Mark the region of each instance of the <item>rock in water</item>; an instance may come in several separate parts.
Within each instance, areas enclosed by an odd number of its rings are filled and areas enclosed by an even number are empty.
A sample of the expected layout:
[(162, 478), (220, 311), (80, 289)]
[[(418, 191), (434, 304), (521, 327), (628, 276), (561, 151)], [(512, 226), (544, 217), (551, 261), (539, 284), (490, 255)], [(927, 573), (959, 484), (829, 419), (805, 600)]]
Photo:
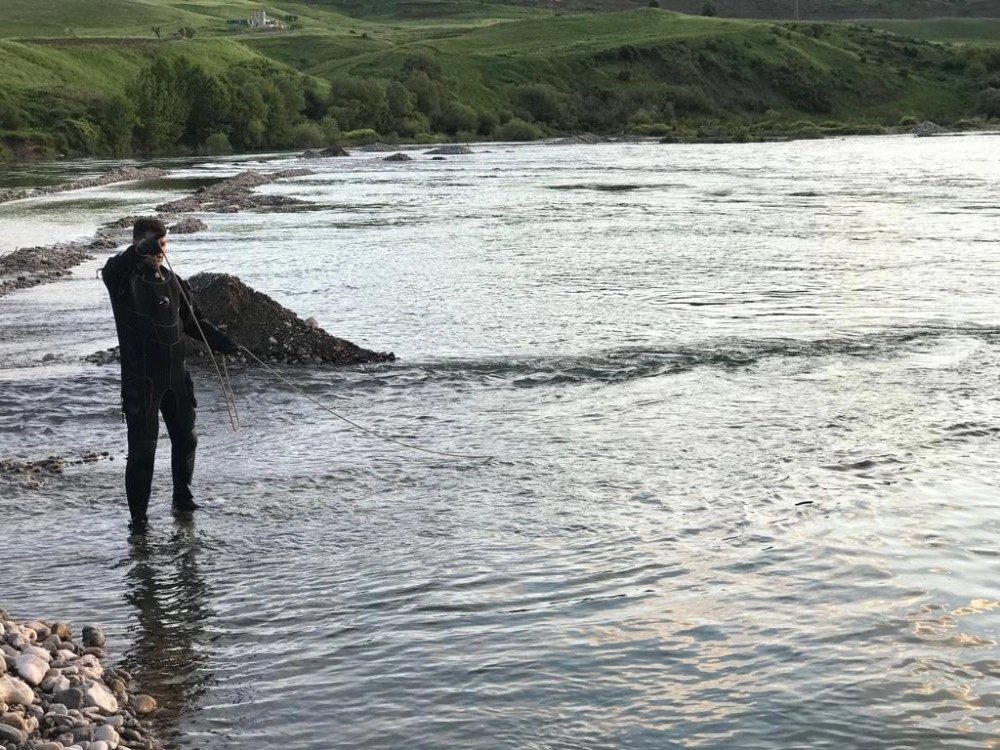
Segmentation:
[[(263, 293), (257, 292), (234, 276), (216, 273), (200, 273), (189, 279), (196, 301), (207, 319), (220, 326), (257, 357), (267, 362), (298, 364), (350, 365), (394, 361), (396, 356), (390, 352), (378, 352), (364, 349), (348, 341), (331, 335), (319, 327), (313, 327)], [(203, 345), (197, 346), (192, 343), (192, 351), (205, 350)]]

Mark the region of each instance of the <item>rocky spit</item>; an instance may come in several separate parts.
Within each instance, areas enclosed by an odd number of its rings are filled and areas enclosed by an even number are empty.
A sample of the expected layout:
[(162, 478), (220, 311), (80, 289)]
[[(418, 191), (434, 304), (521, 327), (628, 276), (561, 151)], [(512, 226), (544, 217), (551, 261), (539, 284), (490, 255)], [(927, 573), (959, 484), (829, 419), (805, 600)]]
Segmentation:
[(131, 675), (121, 669), (103, 666), (105, 636), (99, 627), (83, 626), (79, 642), (75, 641), (70, 626), (63, 622), (14, 622), (5, 611), (0, 610), (0, 748), (7, 750), (158, 750), (163, 747), (151, 734), (147, 717), (157, 709), (155, 698), (134, 691)]
[(97, 177), (80, 180), (53, 186), (15, 190), (0, 190), (0, 203), (45, 195), (60, 192), (69, 191), (121, 182), (137, 181), (161, 178), (167, 174), (163, 169), (153, 168), (120, 167)]
[(18, 485), (27, 489), (40, 489), (45, 486), (47, 478), (63, 474), (67, 466), (97, 463), (102, 460), (115, 460), (108, 451), (95, 452), (89, 451), (76, 458), (61, 456), (50, 456), (32, 461), (13, 458), (0, 458), (0, 487), (5, 483)]
[(252, 193), (254, 188), (285, 178), (316, 174), (311, 170), (302, 168), (294, 168), (267, 173), (248, 171), (208, 187), (200, 188), (191, 196), (156, 206), (157, 211), (167, 215), (195, 212), (234, 213), (244, 210), (264, 207), (308, 204), (307, 201), (286, 196), (263, 195)]
[[(0, 257), (0, 297), (17, 290), (56, 280), (69, 274), (72, 268), (95, 257), (93, 253), (116, 250), (131, 241), (131, 228), (137, 216), (127, 216), (101, 226), (91, 240), (17, 249)], [(288, 177), (314, 174), (309, 169), (291, 169), (275, 172), (245, 172), (206, 188), (201, 188), (192, 195), (157, 207), (158, 217), (167, 224), (171, 233), (179, 234), (207, 230), (207, 224), (195, 217), (182, 215), (197, 211), (229, 213), (269, 206), (307, 203), (298, 199), (282, 196), (257, 195), (252, 192), (255, 187)], [(0, 202), (124, 181), (150, 179), (165, 176), (164, 170), (127, 167), (113, 170), (97, 178), (69, 183), (49, 188), (0, 192)]]

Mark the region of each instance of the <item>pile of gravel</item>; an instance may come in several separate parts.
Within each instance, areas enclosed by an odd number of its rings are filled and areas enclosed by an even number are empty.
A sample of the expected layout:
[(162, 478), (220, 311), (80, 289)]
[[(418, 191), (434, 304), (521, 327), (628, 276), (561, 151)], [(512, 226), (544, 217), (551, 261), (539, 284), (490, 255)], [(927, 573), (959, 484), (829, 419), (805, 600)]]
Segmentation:
[(308, 202), (287, 196), (269, 195), (261, 195), (253, 193), (254, 188), (285, 178), (315, 174), (312, 170), (301, 168), (266, 173), (253, 171), (249, 171), (205, 188), (199, 188), (193, 195), (156, 206), (157, 211), (166, 214), (176, 214), (196, 212), (233, 213), (243, 210), (263, 207), (305, 204)]
[[(346, 340), (331, 335), (313, 323), (305, 321), (264, 294), (256, 291), (231, 274), (201, 273), (189, 278), (198, 305), (208, 320), (225, 329), (257, 357), (268, 363), (324, 365), (339, 366), (394, 361), (396, 357), (390, 352), (376, 352), (362, 348)], [(194, 354), (204, 350), (203, 345), (193, 343)]]

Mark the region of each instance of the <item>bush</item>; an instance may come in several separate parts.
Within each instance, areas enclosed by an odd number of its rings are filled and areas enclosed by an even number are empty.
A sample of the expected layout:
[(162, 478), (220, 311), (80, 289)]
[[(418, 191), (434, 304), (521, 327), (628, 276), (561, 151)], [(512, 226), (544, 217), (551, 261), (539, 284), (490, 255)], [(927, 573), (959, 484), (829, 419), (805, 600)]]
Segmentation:
[(992, 118), (1000, 117), (1000, 89), (996, 88), (986, 88), (981, 91), (977, 98), (977, 111), (986, 116)]
[(978, 81), (986, 78), (988, 72), (986, 66), (981, 61), (974, 61), (967, 64), (965, 71), (966, 75)]
[(328, 116), (322, 119), (319, 124), (323, 135), (325, 143), (335, 143), (339, 140), (341, 133), (340, 127), (338, 122), (334, 117)]
[(356, 145), (364, 145), (378, 142), (381, 138), (379, 134), (376, 130), (369, 128), (363, 128), (348, 131), (342, 134), (343, 140)]
[(64, 149), (76, 154), (87, 155), (92, 155), (98, 152), (101, 141), (101, 132), (98, 126), (89, 120), (82, 118), (64, 120), (57, 129), (57, 134), (61, 136)]
[(647, 136), (662, 137), (667, 136), (673, 133), (673, 127), (666, 123), (649, 123), (635, 126), (629, 130), (636, 135)]
[(230, 142), (226, 134), (220, 132), (216, 132), (209, 135), (205, 142), (205, 149), (208, 154), (213, 155), (230, 154), (233, 150)]
[(17, 107), (8, 102), (0, 102), (0, 130), (18, 130), (23, 124), (21, 112)]
[(898, 125), (902, 127), (910, 127), (914, 126), (918, 124), (917, 118), (912, 115), (905, 115), (900, 118)]
[(301, 148), (316, 148), (324, 146), (328, 141), (321, 127), (317, 124), (313, 122), (302, 122), (292, 128), (291, 137), (295, 146)]
[(498, 127), (495, 133), (496, 140), (507, 141), (531, 141), (540, 139), (544, 135), (540, 128), (533, 124), (520, 119), (514, 118)]

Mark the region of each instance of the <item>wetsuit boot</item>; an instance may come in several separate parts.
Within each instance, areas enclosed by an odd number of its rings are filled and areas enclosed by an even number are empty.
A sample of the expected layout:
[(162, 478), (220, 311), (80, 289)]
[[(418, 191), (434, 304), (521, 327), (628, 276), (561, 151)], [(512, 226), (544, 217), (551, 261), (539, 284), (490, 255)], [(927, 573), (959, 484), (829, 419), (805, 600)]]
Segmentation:
[(148, 527), (147, 516), (148, 503), (151, 489), (157, 442), (155, 438), (135, 437), (130, 435), (125, 477), (126, 492), (131, 518), (129, 529), (134, 534), (144, 534)]

